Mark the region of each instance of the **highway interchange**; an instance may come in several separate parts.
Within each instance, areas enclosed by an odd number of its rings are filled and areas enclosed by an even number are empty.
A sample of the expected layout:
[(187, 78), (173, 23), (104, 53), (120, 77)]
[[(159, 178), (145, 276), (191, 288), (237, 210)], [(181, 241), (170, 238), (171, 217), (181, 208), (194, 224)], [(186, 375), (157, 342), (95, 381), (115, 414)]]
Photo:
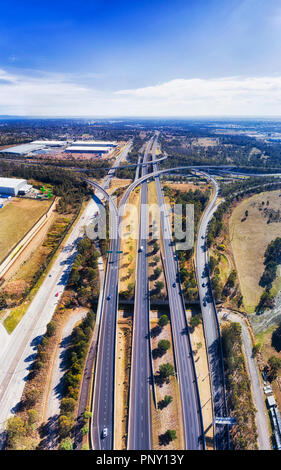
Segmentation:
[[(93, 449), (108, 450), (114, 448), (115, 353), (116, 343), (116, 328), (118, 305), (118, 285), (120, 258), (120, 229), (126, 204), (132, 191), (141, 186), (140, 227), (137, 260), (130, 386), (128, 438), (128, 449), (152, 449), (151, 410), (151, 375), (149, 339), (149, 297), (147, 255), (148, 216), (146, 208), (147, 200), (147, 180), (154, 179), (156, 183), (163, 247), (164, 268), (169, 301), (177, 377), (180, 389), (184, 435), (185, 449), (204, 449), (205, 445), (202, 413), (195, 368), (188, 330), (185, 308), (178, 276), (178, 265), (172, 242), (170, 222), (165, 206), (160, 177), (163, 174), (181, 170), (196, 170), (209, 179), (213, 187), (211, 200), (200, 222), (196, 248), (196, 270), (210, 372), (214, 416), (227, 416), (223, 367), (221, 356), (220, 334), (215, 304), (210, 286), (208, 267), (208, 254), (205, 244), (208, 224), (217, 206), (218, 186), (216, 179), (207, 172), (216, 168), (206, 166), (185, 166), (171, 169), (159, 170), (155, 154), (157, 139), (153, 138), (146, 145), (142, 164), (138, 162), (135, 181), (125, 190), (118, 210), (107, 192), (116, 169), (126, 157), (131, 147), (131, 141), (125, 148), (101, 185), (89, 181), (109, 203), (109, 207), (112, 217), (111, 236), (104, 284), (102, 288), (101, 314), (98, 338), (98, 343), (92, 404), (93, 416), (91, 424), (90, 443)], [(76, 255), (76, 243), (83, 234), (84, 226), (92, 221), (95, 204), (90, 201), (68, 238), (67, 242), (50, 269), (48, 275), (33, 300), (20, 324), (9, 337), (1, 351), (0, 384), (0, 425), (3, 431), (5, 422), (16, 408), (20, 400), (29, 366), (35, 354), (36, 349), (66, 285), (71, 267)], [(229, 445), (228, 430), (226, 426), (215, 426), (215, 445), (217, 449), (227, 449)], [(148, 162), (150, 151), (152, 155), (152, 166), (153, 170), (150, 174)], [(140, 167), (143, 174), (138, 178)], [(102, 435), (105, 428), (108, 435)], [(55, 298), (56, 291), (60, 295)]]
[[(131, 382), (129, 408), (128, 449), (151, 449), (151, 426), (149, 385), (151, 381), (151, 373), (149, 363), (147, 295), (148, 290), (147, 273), (146, 244), (147, 224), (142, 223), (148, 218), (146, 212), (142, 212), (137, 267), (132, 351)], [(178, 377), (181, 393), (183, 413), (185, 449), (204, 449), (204, 435), (201, 408), (193, 357), (188, 332), (183, 300), (179, 284), (176, 289), (172, 287), (176, 279), (177, 273), (177, 265), (171, 244), (172, 240), (167, 215), (162, 214), (161, 220), (162, 230), (165, 234), (164, 241), (164, 253), (166, 276), (171, 314), (171, 319)], [(118, 295), (115, 289), (118, 283), (118, 274), (120, 257), (116, 254), (120, 249), (119, 229), (116, 233), (117, 241), (112, 240), (110, 249), (113, 253), (108, 261), (104, 294), (104, 305), (99, 342), (93, 405), (94, 417), (92, 421), (92, 444), (95, 449), (114, 449), (114, 376), (116, 321), (118, 303), (115, 299)], [(143, 165), (142, 176), (134, 181), (126, 190), (122, 198), (118, 212), (118, 228), (122, 222), (124, 208), (132, 191), (152, 177), (156, 177), (158, 198), (158, 204), (163, 207), (163, 196), (158, 176), (172, 171), (191, 170), (190, 166), (164, 170), (158, 170), (154, 150), (153, 153), (155, 171), (148, 173)], [(145, 186), (141, 193), (142, 204), (146, 204), (146, 193)], [(145, 164), (151, 144), (149, 141), (144, 153)], [(104, 438), (102, 433), (105, 427), (108, 431), (108, 435)], [(176, 314), (180, 311), (181, 315)]]

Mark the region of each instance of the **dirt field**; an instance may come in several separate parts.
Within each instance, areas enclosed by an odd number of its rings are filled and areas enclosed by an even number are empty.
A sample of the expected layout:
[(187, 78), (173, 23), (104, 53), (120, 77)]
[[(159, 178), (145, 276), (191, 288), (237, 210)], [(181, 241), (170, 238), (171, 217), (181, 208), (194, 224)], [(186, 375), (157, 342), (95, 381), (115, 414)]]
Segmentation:
[(28, 231), (47, 210), (53, 201), (42, 201), (27, 199), (18, 199), (16, 198), (0, 210), (0, 263), (6, 257), (9, 252), (21, 239)]
[(115, 383), (116, 387), (115, 392), (115, 401), (116, 405), (115, 410), (115, 422), (119, 424), (115, 428), (115, 449), (120, 450), (126, 449), (127, 439), (128, 412), (129, 388), (131, 352), (131, 346), (132, 324), (131, 318), (127, 319), (122, 317), (122, 312), (119, 312), (119, 318), (117, 326), (116, 362), (116, 376)]
[[(270, 210), (276, 215), (281, 206), (280, 190), (268, 192), (255, 195), (245, 200), (234, 209), (229, 222), (229, 234), (234, 257), (240, 283), (244, 306), (248, 313), (253, 313), (263, 290), (258, 284), (264, 269), (264, 253), (269, 243), (277, 237), (280, 237), (281, 229), (281, 218), (276, 217), (278, 221), (274, 222), (268, 223)], [(245, 218), (245, 211), (248, 211), (248, 216)]]
[(115, 190), (119, 188), (124, 188), (128, 186), (132, 181), (131, 179), (123, 179), (113, 178), (111, 182), (110, 189), (109, 187), (108, 193), (110, 194), (114, 193)]
[(138, 226), (139, 208), (139, 189), (130, 194), (128, 203), (136, 207), (135, 213), (133, 212), (126, 214), (122, 222), (122, 226), (121, 249), (124, 252), (121, 256), (119, 276), (119, 289), (121, 292), (127, 290), (129, 284), (135, 284), (135, 273), (136, 261), (137, 245), (137, 241), (139, 230)]
[(183, 191), (187, 191), (191, 190), (194, 191), (197, 189), (204, 192), (208, 189), (208, 185), (203, 183), (197, 185), (193, 183), (172, 183), (168, 182), (170, 183), (165, 183), (167, 186), (173, 189)]
[(211, 147), (219, 145), (218, 144), (218, 139), (214, 138), (197, 138), (196, 140), (192, 142), (193, 144), (193, 146)]
[(35, 236), (15, 261), (9, 270), (5, 274), (5, 282), (2, 287), (6, 288), (5, 287), (9, 279), (18, 280), (24, 279), (25, 282), (29, 282), (29, 281), (38, 268), (43, 262), (49, 251), (44, 247), (41, 246), (43, 242), (45, 237), (50, 229), (55, 220), (59, 219), (59, 216), (57, 212), (52, 212), (48, 220), (45, 224)]
[[(165, 395), (169, 395), (173, 397), (173, 401), (165, 408), (156, 410), (152, 401), (152, 428), (153, 450), (170, 450), (183, 449), (184, 447), (183, 437), (182, 416), (180, 396), (180, 392), (177, 380), (175, 377), (171, 377), (169, 383), (165, 383), (161, 386), (156, 386), (157, 401), (160, 401), (164, 399)], [(162, 329), (160, 334), (151, 340), (152, 350), (157, 348), (158, 342), (163, 339), (170, 341), (171, 347), (164, 355), (153, 360), (154, 375), (159, 369), (160, 364), (169, 363), (174, 365), (172, 342), (171, 330), (170, 323)], [(177, 438), (164, 447), (159, 444), (159, 436), (165, 433), (169, 429), (176, 431)], [(151, 312), (151, 329), (158, 323), (158, 316), (162, 316), (160, 312)]]

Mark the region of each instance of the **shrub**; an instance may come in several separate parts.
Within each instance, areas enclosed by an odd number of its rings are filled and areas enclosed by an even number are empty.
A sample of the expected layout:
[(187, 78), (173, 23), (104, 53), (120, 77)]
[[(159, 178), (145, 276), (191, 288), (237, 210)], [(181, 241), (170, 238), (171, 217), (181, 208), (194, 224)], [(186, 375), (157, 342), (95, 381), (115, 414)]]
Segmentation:
[(162, 328), (169, 323), (169, 319), (167, 315), (163, 315), (159, 318), (158, 325)]
[(71, 438), (68, 437), (68, 438), (63, 439), (60, 445), (60, 450), (73, 450), (73, 444)]

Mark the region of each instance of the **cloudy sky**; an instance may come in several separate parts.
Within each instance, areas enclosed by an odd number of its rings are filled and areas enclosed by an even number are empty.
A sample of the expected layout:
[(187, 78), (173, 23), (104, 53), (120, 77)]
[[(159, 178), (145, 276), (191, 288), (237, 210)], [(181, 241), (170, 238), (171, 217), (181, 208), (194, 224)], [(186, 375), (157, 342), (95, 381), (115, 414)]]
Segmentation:
[(168, 116), (281, 115), (281, 0), (88, 0), (39, 0), (1, 0), (0, 33), (0, 115), (69, 116)]

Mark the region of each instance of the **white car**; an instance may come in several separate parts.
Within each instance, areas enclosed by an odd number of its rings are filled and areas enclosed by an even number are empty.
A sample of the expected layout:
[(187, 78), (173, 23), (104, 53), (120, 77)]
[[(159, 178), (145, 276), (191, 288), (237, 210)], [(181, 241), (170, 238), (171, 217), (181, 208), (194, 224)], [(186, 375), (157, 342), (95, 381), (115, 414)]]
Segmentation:
[(108, 435), (108, 428), (104, 428), (102, 432), (102, 438), (106, 438)]

